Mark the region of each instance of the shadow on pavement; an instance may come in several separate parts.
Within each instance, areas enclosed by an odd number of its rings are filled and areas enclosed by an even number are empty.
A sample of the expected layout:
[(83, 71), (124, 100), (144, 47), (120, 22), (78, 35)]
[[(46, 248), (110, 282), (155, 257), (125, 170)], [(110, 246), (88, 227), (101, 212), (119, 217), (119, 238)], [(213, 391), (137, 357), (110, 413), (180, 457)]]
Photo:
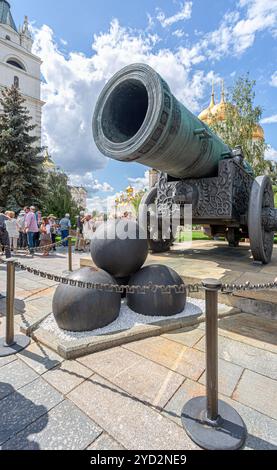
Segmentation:
[(46, 407), (42, 405), (38, 405), (28, 399), (17, 391), (9, 384), (0, 382), (0, 387), (4, 387), (9, 390), (9, 396), (1, 400), (0, 401), (0, 450), (40, 450), (40, 446), (33, 435), (37, 434), (43, 430), (48, 424), (48, 412)]

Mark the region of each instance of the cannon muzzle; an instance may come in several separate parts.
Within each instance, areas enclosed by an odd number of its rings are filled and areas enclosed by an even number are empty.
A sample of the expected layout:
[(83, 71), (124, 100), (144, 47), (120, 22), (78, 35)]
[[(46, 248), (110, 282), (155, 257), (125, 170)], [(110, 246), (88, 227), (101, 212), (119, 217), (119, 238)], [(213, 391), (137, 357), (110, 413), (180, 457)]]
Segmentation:
[(93, 119), (93, 133), (96, 144), (101, 153), (113, 159), (126, 162), (137, 162), (164, 172), (175, 178), (197, 178), (217, 175), (218, 162), (222, 159), (231, 155), (231, 149), (201, 121), (195, 116), (173, 96), (167, 83), (150, 66), (143, 64), (132, 64), (119, 72), (107, 83), (98, 100)]

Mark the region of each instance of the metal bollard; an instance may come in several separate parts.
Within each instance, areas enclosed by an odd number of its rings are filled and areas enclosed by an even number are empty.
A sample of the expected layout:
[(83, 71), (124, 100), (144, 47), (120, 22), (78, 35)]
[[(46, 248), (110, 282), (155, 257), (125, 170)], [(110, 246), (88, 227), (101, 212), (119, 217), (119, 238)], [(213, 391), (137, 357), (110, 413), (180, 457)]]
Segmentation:
[(198, 445), (204, 449), (211, 450), (234, 450), (239, 449), (244, 445), (247, 435), (247, 429), (242, 419), (235, 409), (228, 404), (218, 399), (218, 293), (222, 286), (220, 281), (213, 279), (208, 279), (202, 282), (205, 290), (206, 316), (206, 397), (200, 397), (194, 398), (187, 402), (182, 411), (182, 421), (184, 429), (190, 438)]
[(7, 286), (6, 309), (6, 346), (12, 346), (14, 343), (14, 308), (15, 286), (15, 266), (13, 261), (8, 261), (7, 266)]
[(206, 377), (207, 399), (207, 419), (214, 423), (218, 417), (218, 291), (222, 285), (219, 281), (206, 281), (203, 285), (206, 291), (205, 301), (206, 305)]
[(72, 256), (72, 238), (70, 235), (68, 238), (68, 268), (69, 272), (71, 272), (73, 271)]
[(14, 335), (14, 309), (15, 287), (15, 266), (14, 261), (10, 260), (7, 263), (7, 279), (6, 288), (7, 292), (6, 299), (6, 334), (5, 338), (0, 338), (0, 357), (4, 357), (12, 355), (26, 348), (30, 343), (30, 338), (26, 336), (22, 335)]

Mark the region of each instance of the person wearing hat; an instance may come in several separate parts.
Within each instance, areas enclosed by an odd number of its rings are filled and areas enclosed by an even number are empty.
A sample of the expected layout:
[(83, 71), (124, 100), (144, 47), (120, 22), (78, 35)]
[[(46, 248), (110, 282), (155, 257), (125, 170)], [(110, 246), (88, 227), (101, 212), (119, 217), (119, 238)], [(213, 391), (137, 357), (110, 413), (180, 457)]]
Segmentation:
[(24, 210), (21, 210), (17, 218), (17, 222), (19, 230), (19, 249), (25, 249), (27, 246), (27, 235), (25, 232), (25, 218), (26, 214)]
[(10, 244), (11, 252), (12, 250), (15, 254), (16, 252), (18, 247), (19, 231), (19, 227), (17, 221), (15, 217), (15, 212), (11, 211), (7, 211), (5, 214), (10, 218), (6, 222), (6, 228), (8, 232)]
[(58, 226), (56, 221), (56, 217), (52, 214), (48, 216), (49, 225), (50, 225), (51, 240), (51, 244), (53, 244), (53, 251), (56, 251), (56, 246), (54, 245), (56, 242), (57, 230)]
[(75, 251), (85, 251), (85, 243), (83, 233), (84, 219), (85, 215), (84, 211), (80, 211), (80, 213), (78, 217), (77, 218), (77, 225), (76, 238)]

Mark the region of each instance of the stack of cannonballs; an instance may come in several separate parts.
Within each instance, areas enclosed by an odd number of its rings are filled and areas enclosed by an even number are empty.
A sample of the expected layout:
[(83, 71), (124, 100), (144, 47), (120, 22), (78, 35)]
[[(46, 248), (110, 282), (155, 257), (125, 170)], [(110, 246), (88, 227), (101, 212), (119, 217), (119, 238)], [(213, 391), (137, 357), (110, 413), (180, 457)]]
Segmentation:
[[(91, 245), (91, 254), (93, 262), (100, 269), (88, 268), (83, 268), (71, 274), (68, 279), (99, 284), (146, 286), (150, 284), (171, 286), (184, 284), (181, 278), (174, 270), (163, 265), (150, 265), (142, 268), (148, 256), (148, 243), (146, 238), (139, 237), (140, 233), (138, 224), (134, 221), (126, 220), (113, 220), (101, 225), (95, 233)], [(58, 325), (62, 329), (75, 332), (91, 331), (101, 328), (115, 321), (119, 315), (121, 306), (121, 293), (92, 289), (85, 289), (61, 284), (56, 290), (53, 301), (53, 312)], [(137, 292), (132, 294), (128, 293), (126, 301), (130, 309), (137, 313), (150, 316), (172, 316), (182, 312), (186, 303), (186, 293), (176, 293), (174, 289), (169, 290), (168, 293), (162, 293), (159, 288), (155, 292), (149, 291), (142, 293)]]

